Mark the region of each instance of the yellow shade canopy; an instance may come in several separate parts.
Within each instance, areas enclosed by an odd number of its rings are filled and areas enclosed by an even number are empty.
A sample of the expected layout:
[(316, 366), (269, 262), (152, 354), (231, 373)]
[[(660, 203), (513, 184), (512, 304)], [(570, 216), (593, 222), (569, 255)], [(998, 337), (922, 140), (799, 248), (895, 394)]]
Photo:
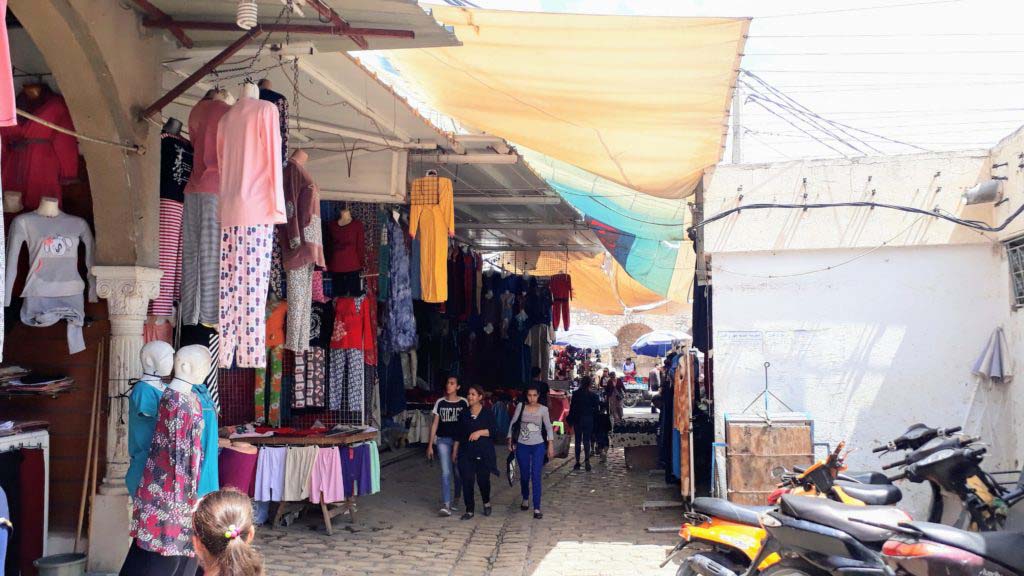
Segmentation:
[(704, 170), (719, 162), (725, 140), (728, 110), (750, 19), (638, 17), (512, 12), (434, 5), (431, 10), (436, 20), (453, 28), (464, 46), (390, 51), (386, 56), (411, 83), (418, 85), (427, 104), (468, 127), (502, 137), (633, 189), (660, 198), (678, 199), (690, 195)]

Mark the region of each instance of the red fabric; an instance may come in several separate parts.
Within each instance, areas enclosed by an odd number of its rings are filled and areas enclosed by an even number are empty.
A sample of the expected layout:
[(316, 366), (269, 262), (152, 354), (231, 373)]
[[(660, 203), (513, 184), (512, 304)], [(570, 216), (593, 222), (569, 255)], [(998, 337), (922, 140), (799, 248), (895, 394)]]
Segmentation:
[(330, 259), (328, 263), (328, 271), (337, 273), (352, 272), (362, 270), (365, 256), (365, 230), (362, 221), (353, 219), (350, 223), (344, 226), (339, 226), (336, 220), (327, 225), (330, 242)]
[[(371, 309), (377, 304), (369, 292), (363, 299), (361, 306), (357, 310), (355, 298), (341, 297), (335, 299), (335, 334), (331, 339), (331, 349), (356, 349), (363, 350), (366, 356), (372, 355), (376, 360), (376, 339), (371, 318)], [(344, 334), (340, 334), (339, 327), (344, 330)]]
[[(60, 200), (62, 196), (62, 183), (77, 179), (79, 174), (78, 145), (75, 138), (33, 121), (25, 120), (22, 124), (0, 127), (0, 142), (2, 146), (2, 161), (0, 167), (3, 177), (3, 187), (5, 191), (22, 191), (22, 202), (26, 211), (36, 210), (42, 197), (52, 197)], [(68, 130), (75, 130), (68, 108), (63, 97), (51, 92), (43, 94), (37, 102), (28, 102), (22, 96), (18, 106), (45, 120)]]
[(552, 295), (553, 300), (552, 305), (552, 317), (554, 330), (558, 330), (560, 326), (560, 320), (566, 330), (570, 329), (570, 310), (569, 301), (573, 296), (571, 282), (571, 277), (567, 274), (558, 274), (551, 277), (549, 285)]
[(31, 562), (43, 556), (44, 489), (45, 475), (43, 452), (41, 449), (22, 449), (23, 458), (19, 471), (19, 483), (22, 488), (19, 495), (20, 501), (21, 518), (16, 527), (22, 534), (19, 547), (19, 559), (21, 574), (27, 576), (39, 573)]
[(569, 410), (569, 399), (563, 394), (558, 394), (554, 392), (549, 392), (548, 401), (549, 414), (552, 422), (560, 421), (563, 422), (566, 420)]
[(258, 458), (258, 453), (250, 454), (233, 449), (225, 448), (220, 451), (218, 464), (219, 476), (219, 484), (221, 488), (233, 487), (251, 497), (254, 495), (255, 475)]

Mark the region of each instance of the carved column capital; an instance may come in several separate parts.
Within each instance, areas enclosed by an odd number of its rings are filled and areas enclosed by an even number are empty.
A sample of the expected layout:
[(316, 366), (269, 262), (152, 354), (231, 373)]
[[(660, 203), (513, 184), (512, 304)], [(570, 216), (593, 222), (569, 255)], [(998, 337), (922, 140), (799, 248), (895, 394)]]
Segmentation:
[(106, 455), (107, 470), (99, 492), (105, 494), (126, 494), (124, 479), (130, 461), (127, 446), (127, 425), (124, 416), (128, 408), (124, 395), (127, 391), (131, 380), (141, 375), (140, 351), (143, 345), (143, 328), (146, 318), (149, 301), (159, 295), (162, 270), (133, 266), (94, 266), (90, 272), (97, 278), (97, 295), (108, 301), (108, 312), (111, 329), (108, 352), (108, 393), (109, 401)]
[(108, 311), (111, 316), (128, 316), (145, 318), (149, 301), (159, 296), (162, 271), (158, 269), (130, 266), (94, 266), (90, 272), (97, 278), (97, 295), (101, 298), (108, 300)]

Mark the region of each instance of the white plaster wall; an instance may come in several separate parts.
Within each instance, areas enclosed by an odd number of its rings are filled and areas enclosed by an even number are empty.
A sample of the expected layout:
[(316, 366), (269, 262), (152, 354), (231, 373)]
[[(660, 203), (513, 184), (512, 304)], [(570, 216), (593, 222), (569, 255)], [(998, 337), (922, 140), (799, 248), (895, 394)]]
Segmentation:
[[(1008, 401), (1008, 388), (979, 388), (969, 369), (993, 329), (1007, 319), (1009, 289), (1000, 245), (986, 244), (883, 248), (830, 271), (775, 279), (752, 278), (744, 275), (791, 274), (835, 266), (865, 252), (861, 249), (718, 253), (714, 255), (715, 372), (717, 415), (742, 411), (764, 387), (764, 361), (770, 361), (770, 389), (794, 410), (807, 413), (815, 422), (815, 440), (835, 444), (842, 439), (859, 450), (848, 459), (852, 469), (879, 468), (879, 460), (869, 450), (917, 421), (939, 426), (967, 425), (969, 432), (981, 432), (993, 445), (986, 467), (1017, 466), (1012, 403)], [(908, 512), (922, 514), (928, 499), (920, 486), (904, 483)], [(785, 410), (775, 403), (771, 410)]]

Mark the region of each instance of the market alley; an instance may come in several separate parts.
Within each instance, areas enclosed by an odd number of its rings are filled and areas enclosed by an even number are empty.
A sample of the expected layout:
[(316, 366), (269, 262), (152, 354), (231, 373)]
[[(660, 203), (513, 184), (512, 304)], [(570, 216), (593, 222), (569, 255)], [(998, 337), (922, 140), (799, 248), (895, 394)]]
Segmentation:
[(355, 524), (349, 524), (344, 516), (335, 519), (335, 535), (326, 535), (319, 513), (311, 509), (299, 521), (286, 528), (260, 528), (257, 541), (265, 556), (269, 575), (288, 574), (318, 576), (375, 574), (530, 575), (539, 576), (571, 573), (580, 576), (640, 574), (674, 574), (675, 566), (657, 569), (667, 550), (676, 542), (677, 534), (647, 534), (646, 527), (680, 524), (679, 510), (641, 511), (645, 498), (671, 498), (669, 489), (648, 492), (647, 483), (652, 480), (647, 471), (627, 470), (621, 450), (612, 450), (607, 463), (595, 466), (593, 472), (572, 471), (572, 460), (557, 460), (548, 465), (544, 488), (544, 519), (538, 521), (518, 508), (518, 488), (510, 488), (505, 477), (495, 480), (494, 515), (461, 522), (457, 517), (439, 518), (436, 513), (438, 470), (419, 455), (382, 468), (382, 493), (361, 499)]

